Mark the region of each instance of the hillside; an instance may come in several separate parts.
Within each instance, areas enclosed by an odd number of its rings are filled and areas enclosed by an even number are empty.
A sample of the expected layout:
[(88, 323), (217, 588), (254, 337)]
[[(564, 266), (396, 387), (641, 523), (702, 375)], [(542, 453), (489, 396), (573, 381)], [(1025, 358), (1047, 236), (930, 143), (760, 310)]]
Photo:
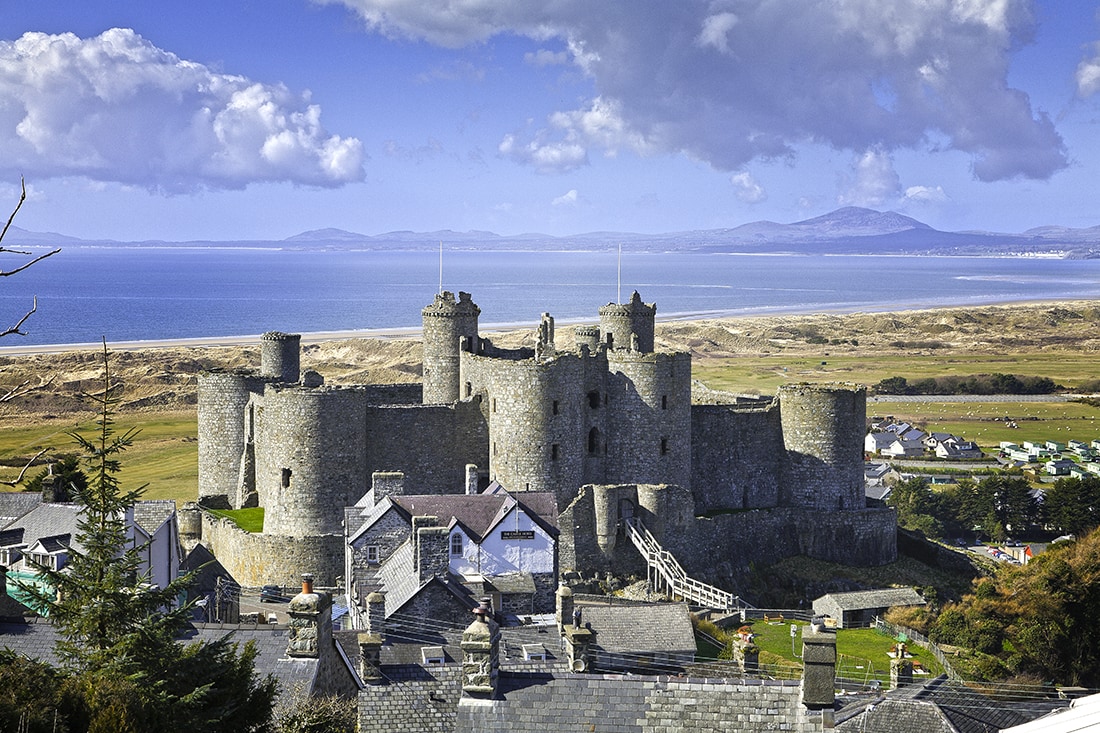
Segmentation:
[[(1100, 354), (1100, 303), (1085, 301), (921, 310), (886, 313), (788, 315), (658, 323), (657, 340), (660, 348), (689, 351), (702, 371), (722, 364), (722, 360), (767, 356), (845, 357), (934, 355), (937, 359), (958, 361), (974, 354), (1015, 356), (1030, 353)], [(197, 375), (205, 369), (259, 365), (259, 346), (237, 347), (176, 346), (164, 348), (112, 352), (112, 370), (125, 387), (124, 411), (174, 411), (195, 409)], [(47, 383), (39, 390), (0, 406), (0, 414), (9, 426), (25, 421), (70, 420), (83, 409), (79, 397), (81, 391), (97, 388), (102, 356), (95, 351), (22, 356), (0, 356), (0, 386)], [(329, 340), (303, 345), (302, 369), (315, 369), (333, 384), (410, 382), (419, 380), (421, 351), (419, 341), (407, 338)], [(533, 329), (490, 335), (497, 343), (513, 346), (533, 342)], [(568, 344), (572, 329), (558, 328), (559, 343)]]

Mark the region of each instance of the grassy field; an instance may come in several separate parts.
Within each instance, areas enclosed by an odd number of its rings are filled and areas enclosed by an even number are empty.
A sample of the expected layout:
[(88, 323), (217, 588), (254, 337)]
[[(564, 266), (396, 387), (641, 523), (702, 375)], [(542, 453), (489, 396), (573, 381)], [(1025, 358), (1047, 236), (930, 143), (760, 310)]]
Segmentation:
[(871, 385), (893, 376), (905, 377), (910, 382), (927, 377), (1000, 373), (1028, 376), (1046, 376), (1070, 389), (1097, 377), (1100, 356), (1092, 352), (1041, 352), (1017, 355), (989, 354), (969, 354), (965, 356), (938, 354), (934, 350), (901, 355), (896, 353), (847, 355), (833, 351), (823, 345), (820, 354), (808, 357), (805, 353), (744, 356), (698, 360), (693, 365), (693, 376), (714, 389), (747, 393), (773, 394), (778, 386), (792, 382), (812, 382), (845, 381)]
[[(837, 676), (865, 683), (875, 679), (888, 686), (891, 659), (888, 653), (895, 640), (872, 629), (839, 629), (837, 633)], [(801, 657), (801, 633), (806, 626), (805, 622), (766, 623), (760, 619), (751, 624), (755, 636), (754, 641), (761, 650), (761, 666), (774, 676), (796, 678), (800, 675)], [(925, 670), (930, 678), (943, 673), (941, 666), (929, 650), (910, 642), (907, 648), (915, 667)], [(790, 627), (792, 623), (797, 627), (792, 647)], [(708, 647), (699, 651), (705, 655)]]
[[(118, 416), (116, 426), (119, 432), (133, 427), (140, 430), (129, 449), (122, 456), (122, 470), (119, 477), (124, 488), (132, 489), (147, 484), (145, 499), (175, 499), (180, 502), (196, 499), (198, 470), (197, 416), (192, 412), (122, 414)], [(48, 446), (52, 453), (74, 453), (79, 450), (68, 433), (77, 431), (89, 438), (96, 428), (94, 418), (89, 415), (77, 423), (52, 420), (0, 428), (0, 458), (15, 461), (21, 457), (29, 457)], [(0, 468), (0, 480), (13, 480), (19, 473), (20, 467), (4, 466)], [(32, 468), (27, 475), (32, 475), (42, 469)]]

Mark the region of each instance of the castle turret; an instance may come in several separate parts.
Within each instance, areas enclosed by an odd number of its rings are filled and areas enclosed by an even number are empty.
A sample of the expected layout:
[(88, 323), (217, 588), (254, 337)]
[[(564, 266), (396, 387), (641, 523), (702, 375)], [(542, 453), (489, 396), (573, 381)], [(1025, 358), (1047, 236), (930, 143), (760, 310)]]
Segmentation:
[(456, 402), (460, 397), (460, 378), (459, 353), (464, 350), (474, 353), (478, 352), (478, 317), (481, 309), (471, 301), (470, 293), (460, 292), (457, 303), (452, 292), (446, 291), (436, 295), (434, 302), (422, 310), (423, 328), (423, 404), (442, 404)]
[(271, 378), (287, 383), (296, 383), (300, 376), (300, 335), (272, 331), (261, 335), (261, 365), (260, 372), (261, 376)]
[(643, 303), (638, 292), (634, 290), (630, 302), (623, 304), (609, 304), (599, 308), (600, 326), (609, 349), (625, 349), (647, 353), (652, 352), (654, 348), (654, 331), (656, 305)]
[(866, 389), (852, 385), (829, 384), (794, 384), (781, 386), (778, 391), (783, 437), (788, 459), (785, 503), (793, 506), (826, 510), (843, 510), (862, 509), (866, 507), (863, 468), (863, 439), (866, 428)]

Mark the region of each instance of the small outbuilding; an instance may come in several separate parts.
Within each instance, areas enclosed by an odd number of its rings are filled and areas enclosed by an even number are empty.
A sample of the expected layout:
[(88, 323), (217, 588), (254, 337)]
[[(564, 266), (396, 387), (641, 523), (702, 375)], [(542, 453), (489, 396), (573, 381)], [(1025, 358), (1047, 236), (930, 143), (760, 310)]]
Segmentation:
[(876, 616), (882, 616), (888, 608), (902, 606), (923, 606), (926, 602), (914, 588), (890, 588), (882, 589), (827, 594), (813, 601), (814, 615), (827, 616), (836, 620), (838, 628), (864, 627), (870, 625)]

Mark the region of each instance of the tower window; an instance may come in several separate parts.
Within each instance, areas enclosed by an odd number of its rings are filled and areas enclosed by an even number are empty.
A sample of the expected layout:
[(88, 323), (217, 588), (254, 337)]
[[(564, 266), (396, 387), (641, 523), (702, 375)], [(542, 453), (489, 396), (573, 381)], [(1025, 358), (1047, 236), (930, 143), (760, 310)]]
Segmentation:
[(595, 390), (588, 393), (587, 397), (590, 408), (597, 409), (600, 405), (600, 395), (598, 391)]
[(661, 400), (661, 409), (663, 410), (667, 410), (668, 403), (668, 399), (667, 395), (662, 395)]
[(597, 454), (599, 450), (600, 437), (599, 430), (594, 427), (589, 431), (588, 442), (588, 454)]
[(281, 474), (281, 484), (283, 488), (288, 488), (291, 483), (292, 472), (290, 468), (283, 468)]
[(491, 399), (491, 411), (495, 413), (497, 410), (497, 401), (495, 397)]
[(560, 448), (559, 444), (555, 443), (551, 445), (551, 460), (558, 460), (560, 452)]
[(555, 399), (552, 403), (552, 415), (559, 415), (559, 401)]
[(661, 438), (660, 443), (660, 455), (668, 455), (668, 438)]
[(472, 382), (465, 382), (465, 396), (468, 398), (472, 396)]

